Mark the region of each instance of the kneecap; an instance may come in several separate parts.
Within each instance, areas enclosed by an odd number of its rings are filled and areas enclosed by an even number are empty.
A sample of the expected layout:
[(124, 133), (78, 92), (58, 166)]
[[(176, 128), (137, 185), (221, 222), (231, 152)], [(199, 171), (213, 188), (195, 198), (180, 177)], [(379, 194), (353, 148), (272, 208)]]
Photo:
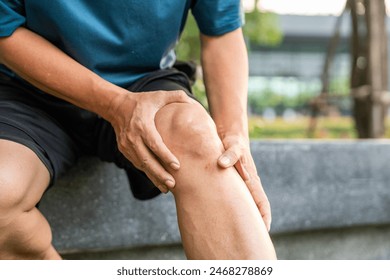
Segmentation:
[(175, 103), (166, 106), (159, 111), (158, 118), (156, 121), (157, 128), (162, 136), (164, 141), (170, 149), (178, 151), (195, 156), (204, 156), (212, 151), (221, 149), (222, 145), (217, 134), (216, 127), (213, 121), (204, 108), (199, 105), (180, 103)]

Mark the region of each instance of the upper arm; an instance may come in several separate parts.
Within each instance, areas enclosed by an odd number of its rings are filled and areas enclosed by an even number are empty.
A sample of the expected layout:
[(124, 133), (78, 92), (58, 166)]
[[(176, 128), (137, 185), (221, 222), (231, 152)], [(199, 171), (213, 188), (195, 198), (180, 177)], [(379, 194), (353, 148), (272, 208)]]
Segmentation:
[(243, 22), (241, 6), (241, 0), (216, 0), (212, 1), (208, 0), (196, 0), (192, 8), (192, 12), (195, 18), (201, 33), (207, 36), (219, 36), (237, 29), (242, 26)]
[[(245, 42), (241, 28), (239, 28), (219, 36), (211, 36), (203, 34), (200, 35), (201, 44), (202, 52), (202, 56), (217, 57), (223, 53), (227, 52), (233, 55), (241, 53), (242, 51), (246, 52)], [(212, 53), (209, 55), (207, 54)]]

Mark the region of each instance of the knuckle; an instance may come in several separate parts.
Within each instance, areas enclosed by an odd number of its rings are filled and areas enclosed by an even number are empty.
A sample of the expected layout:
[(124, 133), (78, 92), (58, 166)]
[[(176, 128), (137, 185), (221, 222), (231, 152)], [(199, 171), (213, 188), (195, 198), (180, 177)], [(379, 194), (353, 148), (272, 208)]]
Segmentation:
[(260, 183), (261, 186), (261, 180), (257, 173), (255, 173), (254, 178), (255, 181), (259, 183)]
[(136, 160), (135, 160), (133, 161), (132, 162), (132, 163), (137, 169), (142, 170), (140, 162)]
[(267, 197), (264, 197), (260, 202), (262, 205), (268, 208), (270, 207), (270, 203)]
[(147, 158), (145, 158), (140, 161), (140, 166), (142, 170), (144, 170), (148, 169), (149, 165), (149, 162)]
[(155, 139), (150, 139), (148, 142), (148, 147), (153, 151), (157, 151), (159, 146), (159, 144), (157, 140)]
[(165, 184), (165, 183), (167, 176), (164, 172), (159, 172), (161, 173), (156, 174), (156, 176), (158, 180), (161, 184)]
[(124, 152), (125, 150), (126, 144), (127, 142), (122, 138), (120, 139), (119, 139), (118, 143), (118, 147), (119, 151)]
[(268, 212), (268, 211), (270, 208), (270, 204), (268, 200), (261, 200), (263, 201), (259, 201), (256, 203), (259, 208), (265, 210), (266, 210), (267, 214)]
[(184, 90), (177, 90), (173, 92), (173, 97), (176, 98), (180, 101), (184, 100), (188, 97)]
[(237, 152), (238, 151), (230, 150), (229, 149), (228, 154), (233, 160), (238, 160), (240, 156), (239, 155)]
[(142, 118), (138, 117), (139, 116), (134, 116), (131, 120), (131, 127), (134, 129), (139, 130), (137, 131), (143, 130), (144, 126), (144, 122), (143, 122)]
[(184, 90), (177, 90), (176, 92), (178, 96), (183, 97), (187, 97), (187, 95)]

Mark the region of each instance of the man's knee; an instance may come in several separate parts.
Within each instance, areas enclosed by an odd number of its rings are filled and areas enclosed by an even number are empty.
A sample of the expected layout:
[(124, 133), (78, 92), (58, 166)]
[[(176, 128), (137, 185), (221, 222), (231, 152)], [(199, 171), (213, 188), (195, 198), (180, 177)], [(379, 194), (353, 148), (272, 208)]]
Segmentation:
[(0, 229), (14, 215), (18, 215), (16, 214), (25, 210), (23, 208), (23, 202), (25, 198), (25, 189), (27, 188), (26, 183), (20, 179), (20, 176), (14, 176), (14, 174), (8, 174), (0, 169)]
[(39, 175), (32, 175), (34, 172), (26, 170), (22, 170), (8, 165), (8, 168), (0, 168), (0, 229), (3, 227), (19, 215), (34, 208), (40, 199), (46, 186), (42, 185), (43, 186), (38, 185), (41, 180), (39, 180)]
[[(51, 243), (51, 234), (50, 230), (43, 230), (44, 225), (36, 213), (38, 211), (35, 207), (39, 199), (30, 189), (36, 187), (33, 183), (34, 178), (27, 178), (21, 174), (16, 176), (0, 169), (0, 259), (12, 259), (17, 257), (21, 251), (27, 254), (19, 257), (24, 258), (35, 258), (34, 256), (40, 257), (49, 247)], [(36, 238), (38, 231), (40, 236)]]
[(156, 117), (156, 125), (164, 141), (172, 151), (177, 153), (188, 154), (195, 157), (206, 157), (211, 152), (220, 152), (222, 149), (222, 144), (218, 137), (214, 122), (204, 109), (204, 108), (196, 104), (174, 103), (161, 108)]
[(9, 216), (18, 214), (16, 212), (30, 211), (39, 201), (44, 191), (47, 187), (49, 180), (49, 174), (46, 168), (37, 156), (28, 148), (22, 145), (10, 141), (0, 140), (0, 223), (4, 222)]

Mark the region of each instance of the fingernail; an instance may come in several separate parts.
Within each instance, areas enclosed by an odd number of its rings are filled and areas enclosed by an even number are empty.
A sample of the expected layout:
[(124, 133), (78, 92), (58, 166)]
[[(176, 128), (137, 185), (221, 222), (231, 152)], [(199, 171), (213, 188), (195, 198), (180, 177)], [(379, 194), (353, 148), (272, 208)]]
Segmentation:
[(159, 190), (165, 194), (168, 192), (168, 188), (166, 186), (162, 185), (161, 185), (157, 188), (161, 189)]
[(228, 157), (224, 156), (222, 158), (221, 156), (220, 162), (224, 165), (229, 165), (230, 163), (230, 159)]
[(174, 162), (170, 164), (171, 168), (175, 170), (179, 170), (180, 166), (178, 163)]
[(169, 180), (169, 179), (165, 181), (165, 185), (169, 188), (174, 188), (175, 186), (175, 182), (171, 180)]

